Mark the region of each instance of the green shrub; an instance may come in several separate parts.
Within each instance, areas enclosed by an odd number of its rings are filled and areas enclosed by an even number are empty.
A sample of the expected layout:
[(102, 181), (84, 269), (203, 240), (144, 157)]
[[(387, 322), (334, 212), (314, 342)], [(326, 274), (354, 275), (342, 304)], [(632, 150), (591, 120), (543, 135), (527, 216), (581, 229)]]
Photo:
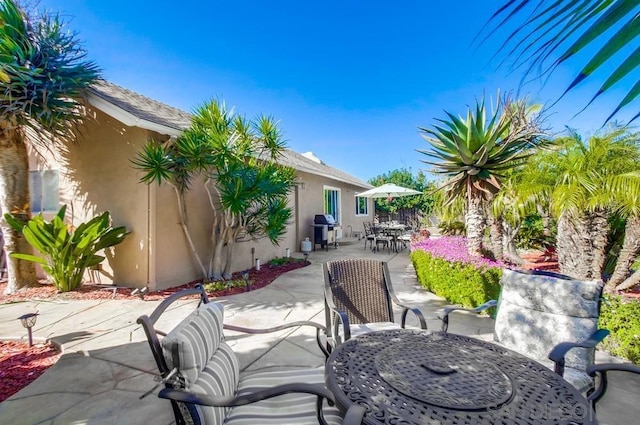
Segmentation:
[(553, 222), (552, 224), (554, 228), (550, 229), (552, 234), (550, 235), (545, 235), (545, 232), (542, 218), (538, 215), (529, 215), (523, 220), (515, 238), (515, 242), (518, 248), (525, 249), (546, 249), (549, 245), (554, 243), (555, 237), (552, 235), (556, 233), (555, 227)]
[(215, 281), (203, 284), (205, 290), (209, 293), (223, 291), (230, 288), (246, 288), (247, 285), (244, 279), (234, 279), (236, 280), (231, 280)]
[(614, 295), (606, 295), (602, 304), (599, 323), (599, 327), (610, 330), (611, 334), (603, 341), (602, 346), (611, 354), (628, 359), (636, 364), (640, 364), (640, 301), (633, 299), (627, 299), (623, 297)]
[(433, 256), (424, 250), (413, 250), (410, 255), (420, 284), (432, 293), (445, 298), (452, 303), (472, 308), (492, 299), (497, 299), (500, 293), (499, 281), (502, 274), (501, 268), (495, 267), (478, 267), (474, 265), (457, 262), (453, 262)]
[(453, 220), (451, 221), (444, 221), (439, 224), (440, 233), (443, 235), (464, 235), (466, 230), (465, 223), (458, 221)]
[(66, 204), (58, 212), (49, 223), (39, 214), (25, 224), (7, 213), (4, 219), (16, 230), (22, 232), (29, 244), (39, 252), (43, 257), (20, 253), (10, 253), (12, 257), (41, 264), (42, 268), (51, 278), (58, 291), (63, 292), (74, 290), (81, 286), (84, 273), (87, 268), (98, 265), (106, 258), (95, 254), (101, 250), (116, 245), (122, 242), (128, 233), (124, 227), (111, 228), (109, 212), (103, 214), (79, 225), (75, 229), (64, 221)]
[(291, 257), (278, 257), (269, 261), (268, 264), (275, 266), (285, 265), (288, 264), (293, 263), (304, 262), (305, 260), (303, 259)]

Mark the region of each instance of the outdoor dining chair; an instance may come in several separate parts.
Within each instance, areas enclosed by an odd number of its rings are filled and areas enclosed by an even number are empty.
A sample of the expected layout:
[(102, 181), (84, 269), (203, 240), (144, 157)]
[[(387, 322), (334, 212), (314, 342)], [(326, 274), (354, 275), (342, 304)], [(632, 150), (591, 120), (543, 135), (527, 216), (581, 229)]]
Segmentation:
[[(624, 423), (632, 423), (637, 422), (634, 415), (638, 413), (637, 402), (640, 392), (640, 366), (627, 363), (604, 363), (590, 366), (586, 369), (590, 376), (596, 379), (596, 389), (587, 396), (592, 409), (596, 414), (600, 425), (609, 423), (608, 419), (616, 418), (618, 423), (623, 423), (618, 421), (624, 420)], [(598, 412), (598, 402), (602, 408)], [(619, 396), (624, 393), (624, 397)]]
[(375, 235), (372, 228), (373, 224), (370, 222), (363, 222), (364, 234), (364, 248), (366, 251), (368, 241), (370, 249), (373, 249), (373, 245), (375, 241)]
[(493, 341), (513, 350), (528, 356), (552, 369), (584, 394), (593, 387), (593, 379), (587, 374), (586, 367), (594, 363), (595, 346), (607, 336), (609, 331), (605, 329), (598, 329), (598, 321), (603, 284), (601, 280), (587, 281), (576, 280), (567, 276), (545, 271), (519, 271), (504, 269), (501, 281), (501, 293), (498, 301), (492, 300), (474, 309), (454, 308), (445, 309), (443, 319), (443, 331), (447, 331), (449, 323), (449, 315), (452, 311), (461, 310), (479, 312), (491, 307), (497, 306)]
[[(327, 343), (327, 349), (329, 350), (354, 336), (373, 331), (386, 329), (405, 328), (408, 313), (412, 312), (416, 317), (420, 328), (427, 329), (425, 318), (419, 309), (406, 306), (399, 301), (393, 289), (387, 264), (382, 261), (367, 259), (344, 259), (323, 263), (325, 312)], [(401, 324), (395, 323), (393, 308), (394, 304), (401, 309)]]
[[(143, 328), (158, 369), (158, 381), (164, 385), (157, 397), (170, 400), (177, 425), (203, 425), (282, 424), (289, 423), (297, 425), (360, 425), (365, 412), (364, 408), (355, 406), (342, 414), (336, 409), (334, 396), (324, 385), (324, 367), (303, 367), (289, 366), (260, 368), (241, 371), (239, 358), (225, 338), (224, 330), (249, 334), (263, 334), (306, 326), (316, 329), (316, 336), (320, 349), (324, 352), (324, 346), (320, 344), (320, 331), (325, 327), (314, 322), (306, 321), (291, 322), (267, 329), (251, 329), (224, 323), (224, 304), (214, 301), (210, 302), (203, 287), (199, 285), (194, 288), (180, 291), (163, 300), (150, 315), (141, 315), (137, 321)], [(161, 319), (164, 313), (174, 316), (176, 303), (194, 295), (200, 297), (196, 307), (169, 332), (162, 331), (156, 327), (157, 323), (166, 324), (172, 322)], [(145, 397), (155, 391), (157, 385), (141, 397)]]

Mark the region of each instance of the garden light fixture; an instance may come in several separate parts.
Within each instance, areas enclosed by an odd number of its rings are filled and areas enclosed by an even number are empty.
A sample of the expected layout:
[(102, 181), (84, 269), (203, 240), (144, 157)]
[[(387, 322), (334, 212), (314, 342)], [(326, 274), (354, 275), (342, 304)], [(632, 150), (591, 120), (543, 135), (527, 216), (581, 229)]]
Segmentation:
[(249, 274), (248, 270), (246, 270), (241, 272), (242, 279), (245, 281), (246, 289), (247, 292), (251, 290), (251, 288), (249, 278)]
[(27, 329), (28, 333), (28, 337), (29, 347), (32, 347), (33, 345), (32, 329), (35, 324), (37, 319), (38, 313), (28, 313), (23, 315), (18, 318), (21, 322), (22, 326)]

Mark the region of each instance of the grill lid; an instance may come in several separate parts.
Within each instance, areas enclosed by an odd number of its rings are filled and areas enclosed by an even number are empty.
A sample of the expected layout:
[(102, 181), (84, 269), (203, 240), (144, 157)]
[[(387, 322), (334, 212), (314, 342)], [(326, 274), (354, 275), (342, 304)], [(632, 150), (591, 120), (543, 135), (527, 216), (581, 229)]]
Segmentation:
[(321, 224), (332, 225), (336, 224), (336, 222), (334, 218), (331, 214), (316, 214), (314, 220), (314, 224)]

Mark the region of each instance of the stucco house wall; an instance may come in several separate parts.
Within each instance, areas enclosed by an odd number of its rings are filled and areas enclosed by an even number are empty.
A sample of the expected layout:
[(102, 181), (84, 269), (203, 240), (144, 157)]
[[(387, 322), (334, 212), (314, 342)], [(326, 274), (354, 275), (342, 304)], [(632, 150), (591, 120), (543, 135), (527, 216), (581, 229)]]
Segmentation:
[[(77, 141), (44, 160), (32, 153), (30, 169), (59, 169), (60, 204), (67, 204), (67, 220), (74, 225), (85, 222), (105, 211), (110, 211), (114, 226), (124, 226), (131, 232), (121, 244), (107, 250), (101, 269), (87, 274), (87, 278), (101, 283), (155, 290), (182, 285), (202, 278), (202, 271), (195, 261), (180, 224), (176, 192), (169, 185), (145, 184), (140, 182), (141, 173), (134, 168), (131, 162), (149, 139), (165, 142), (188, 126), (189, 114), (109, 83), (103, 82), (87, 100), (87, 120), (75, 132)], [(263, 264), (276, 257), (284, 257), (286, 247), (293, 252), (300, 251), (300, 242), (311, 235), (314, 215), (323, 213), (324, 188), (328, 186), (341, 188), (342, 226), (362, 229), (362, 220), (372, 218), (373, 204), (369, 206), (369, 217), (355, 217), (355, 192), (367, 190), (371, 186), (341, 171), (310, 160), (289, 150), (281, 162), (297, 169), (297, 183), (288, 197), (294, 215), (279, 246), (273, 246), (266, 238), (236, 243), (233, 260), (233, 272), (254, 267), (256, 258), (260, 258)], [(204, 265), (208, 269), (212, 247), (210, 235), (213, 218), (203, 180), (194, 182), (186, 196), (187, 226), (194, 245)]]

